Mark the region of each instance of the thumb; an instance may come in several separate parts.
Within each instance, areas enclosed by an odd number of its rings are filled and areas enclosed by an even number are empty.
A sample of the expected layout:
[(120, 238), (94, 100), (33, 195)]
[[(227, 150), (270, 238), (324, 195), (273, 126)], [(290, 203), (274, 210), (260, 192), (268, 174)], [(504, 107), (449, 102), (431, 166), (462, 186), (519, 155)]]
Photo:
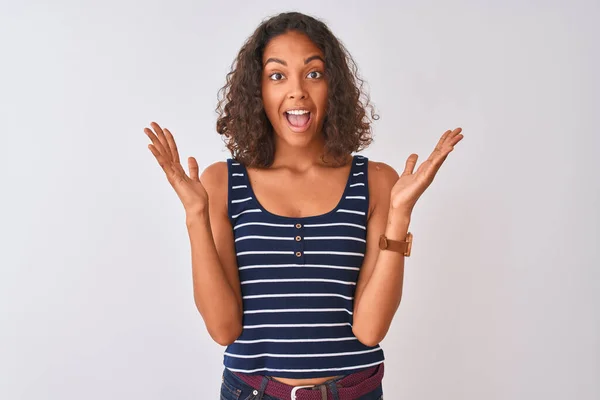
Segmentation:
[(190, 178), (195, 181), (199, 181), (199, 169), (198, 164), (195, 158), (193, 157), (189, 157), (188, 160), (188, 166)]
[(418, 159), (418, 155), (416, 154), (411, 154), (408, 158), (406, 162), (404, 172), (403, 170), (402, 176), (409, 175), (413, 173), (416, 163)]

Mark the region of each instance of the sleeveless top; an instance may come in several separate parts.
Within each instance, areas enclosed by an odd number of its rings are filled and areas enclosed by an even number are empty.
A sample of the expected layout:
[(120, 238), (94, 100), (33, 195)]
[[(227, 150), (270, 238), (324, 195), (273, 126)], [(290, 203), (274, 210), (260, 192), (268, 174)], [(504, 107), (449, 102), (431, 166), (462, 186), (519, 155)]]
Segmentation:
[(224, 366), (235, 373), (258, 374), (299, 379), (349, 374), (381, 363), (385, 360), (380, 346), (368, 347), (359, 342), (352, 332), (354, 292), (366, 249), (366, 232), (369, 200), (368, 189), (368, 161), (366, 157), (354, 155), (351, 169), (342, 197), (334, 209), (322, 215), (297, 218), (276, 215), (263, 208), (254, 194), (245, 167), (234, 159), (228, 159), (228, 213), (233, 228), (243, 303), (243, 331), (237, 340), (226, 348), (224, 355)]

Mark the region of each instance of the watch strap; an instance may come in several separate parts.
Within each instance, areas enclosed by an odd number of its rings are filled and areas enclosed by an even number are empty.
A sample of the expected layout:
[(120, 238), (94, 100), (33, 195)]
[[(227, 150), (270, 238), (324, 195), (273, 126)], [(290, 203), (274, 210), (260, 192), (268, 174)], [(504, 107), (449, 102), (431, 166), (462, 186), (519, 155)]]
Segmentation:
[(379, 241), (379, 248), (382, 250), (388, 250), (404, 254), (404, 256), (409, 257), (411, 253), (413, 237), (412, 233), (408, 232), (405, 240), (400, 241), (388, 239), (384, 234), (381, 235)]

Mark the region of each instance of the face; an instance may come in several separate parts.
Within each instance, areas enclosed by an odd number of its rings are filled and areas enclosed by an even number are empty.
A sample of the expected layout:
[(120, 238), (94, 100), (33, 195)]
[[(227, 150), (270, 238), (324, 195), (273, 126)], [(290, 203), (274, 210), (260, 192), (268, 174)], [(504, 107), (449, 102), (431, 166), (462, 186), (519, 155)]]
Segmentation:
[(291, 145), (303, 145), (313, 140), (322, 138), (321, 130), (326, 111), (327, 99), (327, 83), (324, 76), (325, 71), (324, 56), (317, 46), (305, 35), (297, 32), (288, 32), (272, 39), (267, 45), (263, 54), (262, 97), (265, 110), (278, 138), (284, 140)]

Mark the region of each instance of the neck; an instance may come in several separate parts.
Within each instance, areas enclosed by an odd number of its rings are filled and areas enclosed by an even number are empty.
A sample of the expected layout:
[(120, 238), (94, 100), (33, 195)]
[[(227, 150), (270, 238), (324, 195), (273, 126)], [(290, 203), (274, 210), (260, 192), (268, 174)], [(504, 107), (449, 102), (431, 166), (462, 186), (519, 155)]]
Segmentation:
[[(304, 146), (293, 146), (280, 140), (276, 141), (275, 146), (275, 152), (272, 167), (293, 167), (294, 169), (303, 170), (315, 165), (324, 165), (323, 159), (325, 152), (325, 142), (322, 136), (319, 140), (315, 140)], [(325, 160), (330, 161), (328, 156)]]

